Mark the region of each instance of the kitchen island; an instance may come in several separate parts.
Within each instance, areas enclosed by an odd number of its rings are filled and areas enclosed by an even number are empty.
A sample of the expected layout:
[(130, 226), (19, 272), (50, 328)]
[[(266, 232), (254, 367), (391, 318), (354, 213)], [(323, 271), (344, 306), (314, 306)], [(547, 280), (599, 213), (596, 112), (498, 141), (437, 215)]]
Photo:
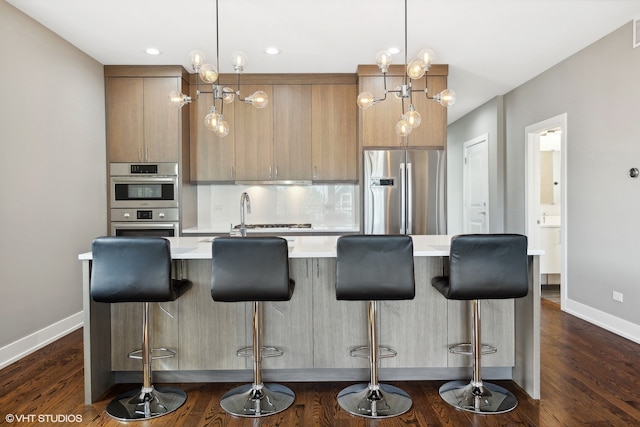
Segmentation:
[[(367, 343), (367, 303), (360, 301), (336, 301), (335, 296), (335, 264), (337, 236), (287, 236), (289, 244), (290, 274), (296, 283), (292, 301), (264, 303), (263, 343), (284, 348), (284, 356), (262, 360), (264, 381), (366, 381), (368, 377), (368, 359), (349, 357), (349, 348)], [(210, 297), (211, 257), (211, 238), (199, 237), (170, 238), (176, 273), (193, 281), (193, 287), (177, 301), (162, 304), (162, 310), (155, 310), (152, 343), (154, 347), (169, 347), (178, 350), (175, 358), (154, 360), (154, 382), (251, 382), (251, 359), (236, 357), (236, 350), (251, 344), (251, 303), (216, 303)], [(416, 298), (408, 301), (385, 301), (380, 304), (380, 343), (398, 350), (398, 356), (380, 361), (380, 380), (442, 380), (471, 378), (471, 357), (447, 352), (449, 345), (471, 340), (468, 302), (447, 300), (430, 285), (431, 277), (442, 274), (446, 268), (451, 236), (412, 236), (414, 241)], [(482, 356), (483, 379), (511, 379), (535, 399), (539, 399), (540, 323), (539, 250), (529, 250), (529, 295), (516, 300), (482, 300), (482, 341), (498, 348), (498, 353)], [(141, 381), (140, 362), (126, 358), (127, 352), (140, 347), (142, 304), (127, 303), (113, 304), (96, 303), (90, 297), (91, 252), (79, 255), (83, 265), (85, 403), (93, 402), (114, 383)]]

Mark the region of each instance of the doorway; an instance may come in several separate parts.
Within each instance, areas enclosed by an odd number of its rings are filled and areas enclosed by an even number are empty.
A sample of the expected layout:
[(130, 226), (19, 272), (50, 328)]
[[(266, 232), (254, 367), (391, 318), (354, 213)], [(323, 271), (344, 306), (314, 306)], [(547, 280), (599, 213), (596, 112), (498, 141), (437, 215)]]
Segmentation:
[(527, 144), (526, 177), (526, 216), (527, 234), (531, 247), (545, 250), (545, 255), (540, 256), (541, 295), (557, 303), (564, 309), (569, 283), (566, 272), (566, 251), (567, 245), (566, 202), (567, 188), (566, 184), (567, 144), (567, 120), (566, 113), (526, 127), (525, 134)]

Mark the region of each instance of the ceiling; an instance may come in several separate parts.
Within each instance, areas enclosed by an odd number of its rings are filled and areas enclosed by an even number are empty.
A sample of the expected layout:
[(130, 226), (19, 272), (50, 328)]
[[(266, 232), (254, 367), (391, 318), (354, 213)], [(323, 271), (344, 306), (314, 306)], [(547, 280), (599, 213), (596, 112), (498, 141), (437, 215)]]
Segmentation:
[[(450, 123), (496, 96), (504, 94), (635, 18), (640, 18), (640, 0), (408, 0), (407, 45), (409, 60), (422, 48), (429, 47), (437, 53), (436, 62), (449, 64), (449, 87), (457, 92), (457, 102), (448, 111)], [(219, 27), (220, 69), (223, 73), (232, 72), (230, 58), (233, 51), (242, 50), (249, 56), (246, 73), (355, 73), (358, 64), (374, 64), (377, 51), (395, 46), (403, 51), (394, 57), (394, 63), (404, 63), (404, 1), (398, 0), (219, 0)], [(150, 65), (180, 64), (192, 72), (187, 56), (190, 50), (197, 49), (205, 53), (208, 62), (216, 63), (216, 6), (213, 0), (5, 0), (103, 64)], [(156, 47), (163, 52), (158, 56), (150, 56), (144, 52), (147, 47)], [(272, 56), (263, 52), (269, 46), (277, 46), (282, 53)]]

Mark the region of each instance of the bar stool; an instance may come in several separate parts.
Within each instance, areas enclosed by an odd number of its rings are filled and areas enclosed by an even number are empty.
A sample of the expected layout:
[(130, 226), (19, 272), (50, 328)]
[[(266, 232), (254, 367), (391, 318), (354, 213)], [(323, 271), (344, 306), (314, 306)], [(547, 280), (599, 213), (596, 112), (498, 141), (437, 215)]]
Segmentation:
[(150, 303), (173, 301), (180, 297), (191, 285), (191, 281), (172, 279), (171, 253), (169, 240), (159, 237), (98, 237), (92, 243), (91, 297), (96, 301), (106, 303), (143, 302), (143, 327), (141, 356), (143, 367), (143, 383), (142, 388), (125, 393), (112, 400), (107, 406), (106, 411), (112, 417), (120, 421), (142, 420), (160, 417), (176, 410), (186, 401), (186, 392), (175, 388), (155, 388), (152, 382), (151, 314)]
[[(336, 300), (369, 301), (368, 316), (368, 352), (367, 356), (370, 362), (370, 383), (355, 384), (347, 387), (339, 393), (337, 399), (340, 406), (350, 414), (370, 418), (382, 418), (396, 416), (404, 413), (410, 409), (412, 401), (409, 395), (398, 387), (378, 383), (378, 364), (379, 358), (396, 356), (396, 351), (378, 345), (377, 318), (377, 300), (400, 300), (413, 299), (415, 295), (415, 282), (413, 258), (413, 243), (410, 236), (402, 235), (351, 235), (340, 237), (337, 242), (336, 286)], [(357, 356), (362, 347), (352, 349), (350, 355)]]
[(294, 392), (282, 384), (262, 383), (261, 364), (262, 358), (282, 355), (283, 351), (279, 348), (262, 346), (260, 332), (261, 301), (287, 301), (291, 299), (295, 283), (289, 277), (288, 248), (286, 239), (278, 237), (217, 237), (212, 242), (212, 271), (211, 294), (214, 301), (233, 302), (253, 301), (253, 345), (236, 352), (240, 356), (251, 354), (253, 358), (253, 383), (234, 388), (222, 396), (220, 404), (225, 411), (233, 415), (244, 417), (262, 417), (280, 412), (291, 406), (295, 398)]
[[(504, 299), (525, 297), (528, 292), (527, 236), (513, 234), (478, 234), (454, 236), (451, 241), (449, 261), (449, 276), (439, 276), (432, 278), (432, 284), (445, 298), (453, 300), (470, 300), (472, 312), (472, 340), (470, 353), (473, 357), (473, 377), (471, 382), (461, 381), (452, 381), (440, 386), (439, 393), (443, 400), (456, 408), (470, 412), (484, 414), (496, 414), (510, 411), (517, 406), (517, 400), (512, 393), (500, 386), (481, 380), (481, 356), (483, 352), (480, 329), (480, 299)], [(450, 352), (460, 353), (459, 349), (460, 345), (449, 346)], [(489, 347), (488, 352), (494, 351)]]

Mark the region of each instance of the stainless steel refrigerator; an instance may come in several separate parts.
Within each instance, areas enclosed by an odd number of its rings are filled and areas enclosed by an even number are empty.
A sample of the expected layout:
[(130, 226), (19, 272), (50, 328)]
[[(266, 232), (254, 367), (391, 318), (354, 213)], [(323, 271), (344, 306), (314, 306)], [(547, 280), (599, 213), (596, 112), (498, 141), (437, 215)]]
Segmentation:
[(446, 153), (442, 150), (425, 150), (395, 149), (393, 150), (365, 150), (363, 162), (363, 221), (365, 234), (446, 234)]

